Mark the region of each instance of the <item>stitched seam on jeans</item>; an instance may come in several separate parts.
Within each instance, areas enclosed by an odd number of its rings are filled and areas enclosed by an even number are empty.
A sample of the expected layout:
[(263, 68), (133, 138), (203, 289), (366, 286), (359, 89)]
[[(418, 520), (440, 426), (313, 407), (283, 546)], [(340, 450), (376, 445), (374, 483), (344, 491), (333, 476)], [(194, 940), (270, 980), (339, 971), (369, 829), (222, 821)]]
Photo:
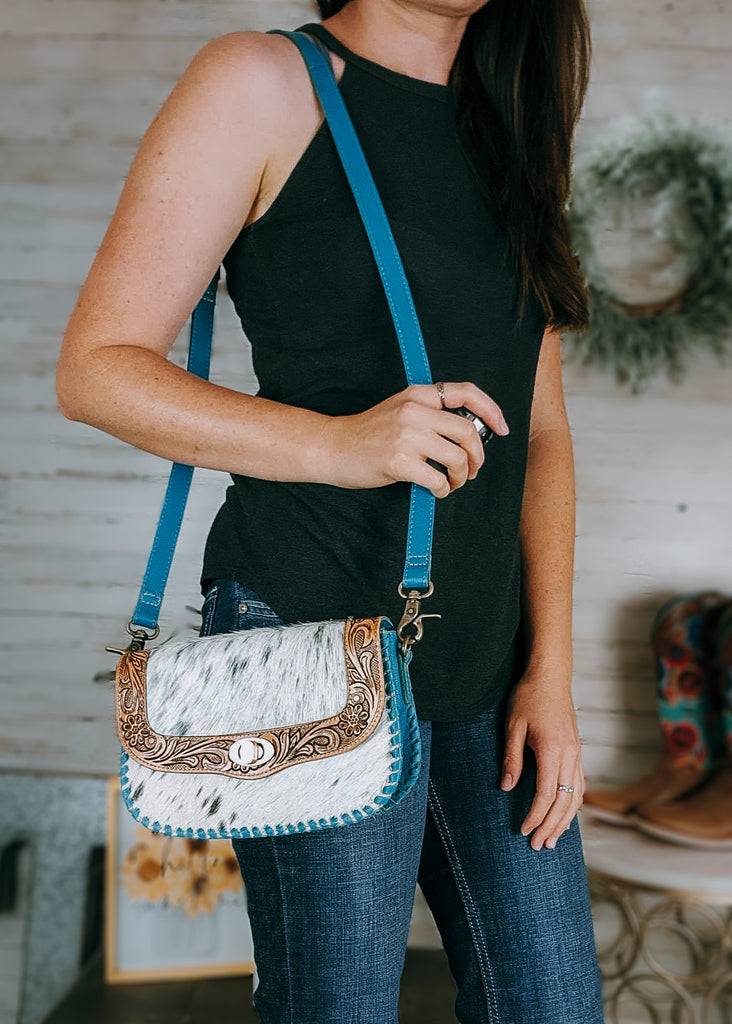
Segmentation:
[(429, 782), (429, 804), (439, 833), (445, 845), (445, 851), (454, 875), (455, 881), (462, 900), (478, 963), (483, 984), (489, 1016), (493, 1020), (493, 1024), (500, 1024), (500, 1020), (496, 995), (496, 986), (488, 954), (487, 944), (476, 907), (471, 895), (439, 797), (432, 781)]
[(293, 1015), (292, 980), (290, 949), (287, 922), (287, 910), (281, 871), (278, 855), (276, 840), (270, 839), (276, 873), (282, 911), (283, 933), (285, 950), (288, 998), (288, 1008), (287, 1017), (289, 1024), (294, 1024)]

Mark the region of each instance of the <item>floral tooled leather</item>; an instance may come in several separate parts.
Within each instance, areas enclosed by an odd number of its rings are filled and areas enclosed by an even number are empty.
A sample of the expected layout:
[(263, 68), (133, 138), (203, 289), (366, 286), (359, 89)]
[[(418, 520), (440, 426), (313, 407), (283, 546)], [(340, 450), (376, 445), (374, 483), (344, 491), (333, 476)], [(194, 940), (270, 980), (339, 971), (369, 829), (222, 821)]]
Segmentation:
[[(385, 708), (385, 679), (380, 640), (381, 618), (346, 620), (343, 624), (343, 651), (347, 684), (347, 701), (335, 715), (316, 722), (213, 736), (160, 734), (150, 726), (147, 711), (146, 671), (149, 652), (131, 649), (119, 659), (116, 676), (117, 725), (120, 741), (131, 758), (149, 768), (164, 772), (211, 773), (238, 778), (264, 778), (292, 765), (328, 757), (351, 750), (367, 739), (377, 727)], [(232, 758), (232, 748), (240, 740), (251, 741), (262, 754), (250, 763), (242, 763)]]

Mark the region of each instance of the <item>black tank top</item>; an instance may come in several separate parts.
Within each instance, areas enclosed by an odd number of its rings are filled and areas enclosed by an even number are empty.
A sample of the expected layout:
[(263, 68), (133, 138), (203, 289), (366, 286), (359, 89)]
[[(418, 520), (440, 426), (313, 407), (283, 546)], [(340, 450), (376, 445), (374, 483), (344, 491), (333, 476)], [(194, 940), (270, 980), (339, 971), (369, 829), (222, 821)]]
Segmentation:
[[(534, 294), (517, 330), (518, 284), (506, 254), (506, 238), (474, 179), (456, 134), (452, 88), (404, 76), (352, 53), (319, 24), (301, 26), (346, 61), (340, 87), (389, 217), (413, 294), (435, 380), (472, 381), (500, 402), (511, 434), (490, 440), (479, 476), (437, 503), (432, 574), (435, 592), (422, 608), (443, 616), (425, 623), (425, 637), (415, 648), (410, 670), (419, 717), (440, 720), (468, 719), (499, 701), (520, 671), (520, 572), (519, 525), (535, 370), (545, 322)], [(362, 223), (327, 126), (323, 122), (268, 211), (240, 233), (224, 260), (227, 286), (251, 347), (260, 396), (330, 415), (357, 414), (405, 388), (404, 371), (384, 292)], [(408, 482), (358, 491), (324, 484), (277, 482), (236, 475), (212, 527), (205, 552), (202, 579), (227, 578), (248, 585), (287, 622), (387, 615), (397, 624), (405, 602), (396, 594), (403, 570), (410, 490)]]

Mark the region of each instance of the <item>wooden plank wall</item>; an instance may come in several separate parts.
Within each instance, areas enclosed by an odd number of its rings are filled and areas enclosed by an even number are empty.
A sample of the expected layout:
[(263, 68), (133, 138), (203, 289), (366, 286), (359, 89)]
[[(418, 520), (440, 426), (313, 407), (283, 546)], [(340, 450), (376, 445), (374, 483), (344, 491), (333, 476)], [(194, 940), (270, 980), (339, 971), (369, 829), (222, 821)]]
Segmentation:
[[(61, 331), (113, 207), (138, 139), (191, 56), (208, 38), (231, 29), (298, 25), (313, 16), (307, 2), (239, 0), (5, 0), (0, 35), (0, 78), (4, 101), (0, 114), (0, 331), (0, 435), (3, 445), (0, 492), (3, 556), (0, 767), (52, 771), (114, 772), (117, 754), (109, 682), (94, 680), (113, 666), (103, 646), (119, 640), (136, 591), (167, 469), (163, 463), (78, 424), (66, 423), (54, 408), (53, 373)], [(658, 382), (642, 397), (629, 397), (604, 376), (568, 365), (567, 392), (576, 445), (579, 495), (576, 604), (576, 693), (589, 773), (597, 779), (630, 775), (654, 758), (658, 743), (647, 632), (654, 609), (668, 594), (700, 586), (732, 587), (728, 509), (732, 492), (728, 471), (732, 422), (728, 402), (732, 371), (701, 359), (681, 388)], [(601, 132), (612, 118), (659, 104), (690, 115), (730, 120), (728, 100), (732, 83), (732, 7), (727, 0), (616, 0), (595, 3), (591, 11), (595, 40), (595, 69), (579, 140)], [(194, 622), (200, 552), (206, 528), (227, 483), (222, 475), (200, 472), (167, 599), (164, 628), (183, 628)], [(227, 302), (217, 312), (214, 379), (248, 391), (255, 388), (251, 365)]]

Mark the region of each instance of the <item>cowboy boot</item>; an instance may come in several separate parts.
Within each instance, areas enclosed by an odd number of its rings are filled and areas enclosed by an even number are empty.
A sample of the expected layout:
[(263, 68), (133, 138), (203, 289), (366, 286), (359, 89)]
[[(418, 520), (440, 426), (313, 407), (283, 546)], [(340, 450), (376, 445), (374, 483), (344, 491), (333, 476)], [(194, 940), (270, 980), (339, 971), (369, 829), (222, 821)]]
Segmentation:
[(584, 797), (585, 810), (592, 816), (617, 824), (627, 825), (634, 824), (629, 815), (640, 806), (664, 805), (694, 791), (708, 779), (718, 752), (718, 737), (713, 730), (715, 721), (713, 689), (709, 673), (709, 640), (705, 626), (710, 616), (715, 614), (730, 601), (729, 597), (715, 591), (683, 594), (666, 603), (655, 616), (651, 630), (651, 639), (657, 671), (657, 707), (666, 750), (653, 771), (633, 783), (611, 789), (586, 791)]
[(728, 603), (714, 618), (714, 678), (719, 699), (717, 721), (723, 728), (722, 755), (711, 778), (695, 792), (681, 799), (663, 805), (644, 803), (637, 808), (634, 823), (644, 832), (672, 842), (698, 847), (722, 849), (732, 848), (732, 603)]
[(715, 644), (717, 676), (720, 701), (720, 720), (722, 727), (725, 751), (728, 762), (732, 765), (732, 601), (724, 609), (718, 621), (715, 633)]

